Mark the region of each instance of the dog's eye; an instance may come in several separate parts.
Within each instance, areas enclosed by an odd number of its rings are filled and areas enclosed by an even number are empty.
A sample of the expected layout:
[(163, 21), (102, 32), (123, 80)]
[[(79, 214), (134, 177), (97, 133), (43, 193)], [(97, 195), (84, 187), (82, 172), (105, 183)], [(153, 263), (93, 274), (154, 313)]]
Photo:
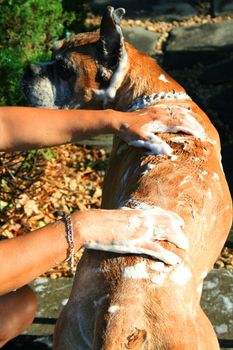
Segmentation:
[(60, 77), (64, 80), (68, 80), (72, 77), (71, 76), (75, 74), (75, 68), (72, 62), (68, 59), (64, 58), (61, 56), (57, 56), (56, 59), (56, 67), (58, 71)]

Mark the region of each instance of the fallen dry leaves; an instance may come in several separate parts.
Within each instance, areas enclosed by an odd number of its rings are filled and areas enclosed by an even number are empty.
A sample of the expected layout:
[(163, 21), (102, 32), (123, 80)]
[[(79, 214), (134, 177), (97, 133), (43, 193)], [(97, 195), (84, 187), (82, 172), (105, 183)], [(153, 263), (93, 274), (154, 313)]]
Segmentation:
[[(1, 153), (2, 162), (0, 165), (0, 212), (1, 238), (11, 238), (36, 229), (56, 220), (54, 213), (57, 211), (62, 211), (71, 212), (75, 210), (83, 210), (100, 207), (102, 192), (101, 188), (107, 163), (108, 155), (105, 150), (94, 147), (90, 147), (71, 145), (64, 146), (23, 153)], [(69, 275), (69, 269), (68, 264), (64, 263), (48, 271), (45, 275), (54, 278)], [(81, 255), (80, 251), (76, 257), (77, 262)]]

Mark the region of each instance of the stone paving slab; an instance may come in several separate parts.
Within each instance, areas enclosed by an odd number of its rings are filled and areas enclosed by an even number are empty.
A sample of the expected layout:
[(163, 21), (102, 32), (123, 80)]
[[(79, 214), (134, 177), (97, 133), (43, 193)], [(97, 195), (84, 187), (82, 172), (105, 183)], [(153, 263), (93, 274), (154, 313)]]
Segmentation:
[(233, 278), (233, 271), (227, 270), (212, 270), (207, 277), (204, 284), (203, 293), (201, 303), (202, 306), (212, 323), (219, 338), (228, 338), (233, 339)]
[(164, 21), (173, 20), (182, 20), (187, 19), (198, 14), (193, 2), (192, 1), (186, 0), (170, 0), (166, 1), (162, 0), (156, 0), (144, 1), (143, 3), (139, 0), (93, 0), (93, 4), (92, 6), (94, 14), (102, 14), (107, 5), (111, 5), (115, 8), (122, 7), (126, 9), (126, 17), (136, 17), (151, 18)]
[(164, 56), (164, 66), (173, 67), (177, 68), (187, 66), (191, 66), (199, 62), (207, 64), (214, 63), (223, 58), (227, 58), (229, 54), (233, 51), (233, 20), (227, 20), (220, 23), (210, 23), (199, 25), (195, 25), (184, 27), (179, 27), (172, 30), (166, 45)]
[(153, 55), (155, 51), (155, 46), (161, 35), (162, 34), (150, 31), (138, 26), (133, 26), (135, 27), (124, 27), (122, 28), (124, 37), (127, 42), (131, 43), (134, 47), (140, 51), (141, 51), (150, 55)]
[(215, 16), (222, 16), (226, 15), (233, 14), (233, 0), (213, 0), (213, 11)]
[[(63, 278), (56, 280), (49, 280), (45, 278), (38, 278), (31, 284), (38, 296), (39, 302), (39, 309), (37, 315), (38, 324), (33, 324), (26, 334), (9, 343), (8, 346), (3, 347), (4, 350), (33, 350), (38, 349), (42, 350), (47, 349), (51, 349), (52, 341), (52, 336), (54, 325), (48, 325), (46, 322), (52, 321), (53, 323), (68, 300), (72, 285), (72, 278)], [(201, 303), (203, 308), (214, 326), (219, 338), (224, 339), (233, 339), (233, 292), (233, 271), (227, 270), (212, 270), (207, 277), (204, 284), (203, 293)], [(42, 320), (45, 324), (41, 324)], [(233, 348), (228, 347), (228, 349), (233, 349)]]
[(200, 81), (201, 81), (207, 84), (217, 84), (226, 82), (233, 81), (233, 56), (231, 55), (230, 59), (223, 60), (215, 64), (208, 66), (205, 71), (200, 77)]
[(160, 21), (171, 21), (175, 20), (179, 21), (187, 19), (197, 15), (197, 10), (194, 6), (194, 1), (193, 3), (189, 1), (181, 0), (176, 1), (172, 0), (165, 1), (163, 0), (158, 0), (160, 1), (155, 1), (155, 2), (152, 6), (153, 19), (154, 18)]
[(233, 106), (233, 92), (232, 88), (226, 88), (224, 92), (217, 93), (212, 97), (208, 99), (208, 106), (214, 110), (217, 111), (221, 118), (221, 120), (225, 125), (228, 124), (232, 129), (233, 125), (233, 120), (232, 116)]
[(90, 139), (81, 141), (76, 144), (78, 145), (82, 145), (95, 146), (99, 146), (100, 148), (104, 148), (109, 152), (111, 151), (112, 145), (113, 136), (109, 134), (105, 135), (101, 135), (91, 138)]
[[(110, 5), (116, 8), (119, 7), (124, 7), (127, 12), (126, 17), (139, 17), (150, 18), (152, 17), (158, 20), (165, 21), (177, 20), (178, 21), (190, 18), (198, 14), (197, 5), (196, 7), (197, 1), (191, 0), (170, 0), (166, 1), (162, 0), (152, 0), (145, 2), (142, 4), (140, 0), (93, 0), (93, 6), (92, 6), (94, 13), (98, 14), (102, 14), (107, 5)], [(204, 11), (215, 16), (225, 16), (233, 13), (233, 0), (209, 0), (203, 2), (206, 8)]]

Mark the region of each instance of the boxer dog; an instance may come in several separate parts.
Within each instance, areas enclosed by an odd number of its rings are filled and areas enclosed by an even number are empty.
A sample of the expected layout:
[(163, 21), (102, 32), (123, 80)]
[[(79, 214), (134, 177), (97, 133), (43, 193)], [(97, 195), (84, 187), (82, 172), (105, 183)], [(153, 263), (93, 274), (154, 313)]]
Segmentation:
[[(54, 339), (54, 350), (118, 350), (122, 349), (167, 350), (218, 350), (219, 346), (214, 330), (200, 306), (200, 302), (203, 280), (219, 255), (230, 229), (232, 218), (231, 199), (221, 164), (219, 136), (207, 116), (186, 93), (184, 89), (162, 70), (152, 58), (140, 52), (124, 41), (120, 25), (124, 10), (108, 7), (102, 19), (100, 32), (86, 33), (55, 43), (52, 61), (36, 65), (31, 65), (23, 80), (24, 92), (33, 106), (57, 108), (105, 109), (111, 108), (130, 113), (135, 110), (137, 114), (150, 113), (159, 117), (144, 127), (155, 147), (149, 152), (146, 141), (141, 140), (128, 144), (116, 137), (113, 144), (111, 159), (104, 186), (102, 208), (158, 210), (158, 225), (154, 228), (158, 254), (158, 260), (147, 257), (147, 246), (141, 255), (124, 253), (120, 247), (101, 247), (90, 243), (79, 263), (70, 298), (57, 323)], [(172, 243), (171, 235), (181, 235), (181, 226), (189, 245), (186, 255), (182, 249), (186, 245)], [(137, 225), (137, 216), (132, 224)], [(99, 251), (107, 248), (111, 252)], [(148, 231), (152, 229), (148, 222)], [(130, 246), (124, 250), (130, 252)]]

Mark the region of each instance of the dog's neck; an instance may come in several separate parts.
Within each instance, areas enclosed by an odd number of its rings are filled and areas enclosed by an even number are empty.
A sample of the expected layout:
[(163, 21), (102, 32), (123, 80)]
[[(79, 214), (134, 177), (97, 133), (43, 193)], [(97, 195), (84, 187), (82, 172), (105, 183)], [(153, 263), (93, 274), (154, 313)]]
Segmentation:
[(168, 102), (172, 101), (185, 100), (190, 100), (190, 99), (189, 95), (185, 92), (175, 92), (174, 90), (171, 92), (163, 92), (154, 93), (150, 95), (144, 95), (139, 97), (129, 106), (128, 111), (131, 112), (141, 109), (144, 109), (156, 104), (161, 103), (164, 101), (168, 101)]
[[(126, 48), (128, 63), (128, 70), (122, 83), (118, 90), (117, 89), (116, 95), (113, 101), (113, 108), (118, 110), (125, 111), (129, 109), (129, 107), (138, 97), (150, 95), (161, 92), (168, 93), (168, 92), (175, 93), (181, 93), (186, 91), (166, 73), (163, 70), (156, 62), (153, 58), (148, 58), (148, 56), (138, 52), (130, 45), (126, 43)], [(150, 71), (150, 75), (145, 73)], [(139, 55), (141, 57), (134, 58)]]

